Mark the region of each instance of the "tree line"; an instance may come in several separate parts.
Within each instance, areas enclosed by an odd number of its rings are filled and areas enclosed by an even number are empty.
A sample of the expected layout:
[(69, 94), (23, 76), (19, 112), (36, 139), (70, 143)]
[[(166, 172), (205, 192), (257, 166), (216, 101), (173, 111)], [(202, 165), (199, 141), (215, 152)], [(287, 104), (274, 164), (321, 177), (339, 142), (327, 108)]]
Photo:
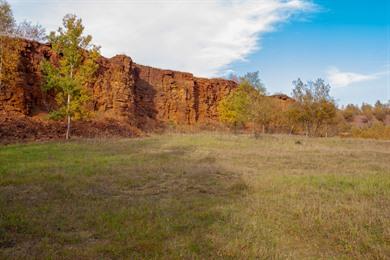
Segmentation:
[(220, 120), (235, 132), (241, 129), (250, 129), (256, 137), (259, 133), (276, 133), (303, 134), (307, 136), (322, 136), (347, 135), (363, 137), (385, 138), (390, 140), (390, 126), (386, 120), (390, 120), (390, 102), (384, 104), (379, 101), (373, 106), (364, 103), (360, 108), (354, 105), (338, 108), (334, 98), (330, 94), (331, 86), (320, 78), (314, 81), (309, 81), (305, 83), (299, 78), (293, 82), (292, 99), (281, 100), (266, 94), (266, 88), (261, 82), (258, 71), (249, 73), (241, 77), (231, 74), (228, 78), (238, 83), (238, 88), (221, 101), (218, 108)]

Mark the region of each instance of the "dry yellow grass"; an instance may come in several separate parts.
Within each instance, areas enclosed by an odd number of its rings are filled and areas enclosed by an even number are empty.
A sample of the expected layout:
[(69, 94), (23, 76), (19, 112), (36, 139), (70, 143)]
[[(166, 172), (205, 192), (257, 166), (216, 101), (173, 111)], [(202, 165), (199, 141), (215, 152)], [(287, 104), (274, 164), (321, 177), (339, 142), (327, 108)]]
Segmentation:
[(385, 259), (390, 257), (390, 141), (381, 141), (331, 138), (325, 139), (267, 135), (259, 138), (212, 133), (186, 135), (176, 134), (137, 139), (105, 140), (82, 140), (65, 143), (24, 144), (0, 147), (0, 255), (4, 258), (154, 258), (177, 259), (183, 258), (282, 259), (346, 259)]

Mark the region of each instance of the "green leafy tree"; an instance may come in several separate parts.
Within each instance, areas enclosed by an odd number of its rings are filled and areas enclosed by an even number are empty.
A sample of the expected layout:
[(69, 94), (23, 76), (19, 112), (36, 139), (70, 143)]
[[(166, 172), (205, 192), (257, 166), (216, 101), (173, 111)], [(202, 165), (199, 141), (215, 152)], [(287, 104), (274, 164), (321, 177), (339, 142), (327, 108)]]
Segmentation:
[(99, 48), (91, 43), (92, 39), (91, 35), (83, 36), (84, 28), (82, 20), (73, 15), (66, 15), (63, 20), (63, 28), (59, 28), (57, 33), (51, 32), (48, 38), (53, 50), (59, 58), (57, 63), (53, 63), (47, 60), (42, 62), (42, 69), (44, 76), (44, 83), (42, 86), (44, 90), (54, 89), (56, 92), (56, 101), (58, 106), (57, 110), (52, 112), (53, 118), (66, 118), (67, 124), (66, 139), (69, 139), (71, 123), (72, 118), (76, 120), (88, 115), (86, 105), (90, 98), (88, 89), (88, 85), (93, 78), (95, 72), (98, 68), (97, 60), (99, 56)]

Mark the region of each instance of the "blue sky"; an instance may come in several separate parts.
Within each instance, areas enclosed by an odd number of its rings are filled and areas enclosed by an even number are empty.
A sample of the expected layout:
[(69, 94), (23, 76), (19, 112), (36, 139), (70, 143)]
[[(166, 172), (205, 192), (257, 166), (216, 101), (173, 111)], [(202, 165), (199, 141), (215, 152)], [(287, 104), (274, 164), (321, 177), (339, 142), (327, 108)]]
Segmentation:
[(386, 0), (201, 0), (194, 1), (174, 0), (134, 0), (130, 1), (114, 0), (9, 0), (17, 21), (28, 20), (42, 24), (49, 32), (60, 26), (62, 17), (67, 13), (74, 13), (83, 19), (87, 32), (93, 36), (96, 44), (101, 45), (103, 55), (110, 57), (116, 54), (127, 54), (139, 63), (158, 67), (191, 72), (198, 76), (215, 77), (223, 75), (230, 71), (242, 74), (246, 72), (259, 70), (262, 79), (270, 93), (282, 92), (290, 95), (293, 81), (299, 77), (303, 80), (313, 80), (319, 77), (323, 78), (332, 85), (332, 94), (340, 105), (350, 103), (360, 104), (364, 102), (374, 103), (378, 99), (384, 102), (390, 100), (390, 1)]
[(386, 101), (390, 100), (390, 80), (389, 76), (390, 64), (389, 50), (390, 42), (389, 34), (390, 30), (390, 1), (382, 0), (371, 1), (367, 0), (350, 1), (346, 0), (337, 0), (322, 1), (316, 0), (319, 9), (302, 19), (293, 20), (280, 26), (278, 30), (264, 36), (261, 43), (262, 49), (248, 56), (246, 61), (232, 63), (230, 68), (239, 73), (243, 73), (254, 68), (260, 70), (263, 80), (270, 92), (275, 92), (291, 93), (291, 81), (299, 77), (304, 80), (312, 80), (318, 77), (324, 78), (329, 82), (329, 69), (338, 68), (339, 72), (351, 72), (361, 75), (376, 75), (371, 78), (362, 78), (344, 86), (333, 85), (332, 93), (340, 104), (352, 103), (359, 104), (363, 102), (373, 103), (377, 100)]

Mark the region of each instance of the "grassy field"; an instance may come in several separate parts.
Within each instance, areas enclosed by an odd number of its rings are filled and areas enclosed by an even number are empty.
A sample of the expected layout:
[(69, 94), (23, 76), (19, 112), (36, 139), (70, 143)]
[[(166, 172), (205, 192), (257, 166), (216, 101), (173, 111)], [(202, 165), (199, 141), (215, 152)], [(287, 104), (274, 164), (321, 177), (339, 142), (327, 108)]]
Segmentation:
[(137, 139), (103, 140), (77, 140), (67, 143), (57, 142), (0, 146), (0, 258), (127, 258), (204, 259), (208, 258), (235, 259), (305, 259), (390, 259), (390, 142), (366, 140), (330, 138), (322, 139), (268, 135), (257, 139), (247, 136), (202, 133), (190, 135), (173, 134)]

